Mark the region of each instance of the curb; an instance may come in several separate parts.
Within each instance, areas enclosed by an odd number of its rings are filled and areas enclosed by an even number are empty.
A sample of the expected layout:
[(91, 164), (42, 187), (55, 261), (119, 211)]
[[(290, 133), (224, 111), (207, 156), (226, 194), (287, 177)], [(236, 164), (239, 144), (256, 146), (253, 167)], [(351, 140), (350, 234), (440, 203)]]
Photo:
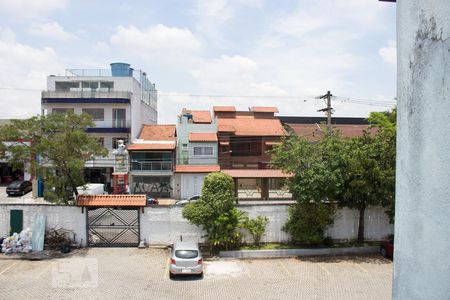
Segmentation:
[(219, 251), (219, 257), (224, 258), (274, 258), (285, 257), (308, 256), (333, 255), (358, 254), (369, 254), (378, 253), (379, 249), (379, 246), (368, 246), (364, 247), (357, 247), (335, 248), (307, 249), (291, 249), (269, 250), (248, 250), (226, 251)]

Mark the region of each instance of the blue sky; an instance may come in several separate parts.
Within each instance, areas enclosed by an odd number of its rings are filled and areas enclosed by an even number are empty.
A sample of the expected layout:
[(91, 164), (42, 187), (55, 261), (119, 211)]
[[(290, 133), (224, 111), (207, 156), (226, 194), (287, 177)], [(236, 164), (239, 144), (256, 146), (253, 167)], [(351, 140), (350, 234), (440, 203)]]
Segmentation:
[[(346, 0), (284, 1), (252, 0), (166, 1), (0, 0), (0, 118), (30, 117), (40, 111), (40, 90), (45, 89), (46, 76), (50, 74), (64, 74), (65, 68), (108, 68), (110, 62), (122, 61), (131, 63), (134, 68), (145, 70), (159, 90), (159, 123), (173, 123), (182, 107), (209, 109), (214, 105), (231, 104), (243, 109), (253, 105), (278, 106), (281, 115), (322, 115), (316, 111), (324, 104), (313, 98), (330, 90), (341, 98), (332, 99), (336, 116), (367, 116), (370, 111), (388, 109), (372, 101), (354, 99), (365, 99), (394, 102), (396, 81), (395, 4), (368, 0)], [(228, 96), (224, 97), (197, 97), (198, 94)]]

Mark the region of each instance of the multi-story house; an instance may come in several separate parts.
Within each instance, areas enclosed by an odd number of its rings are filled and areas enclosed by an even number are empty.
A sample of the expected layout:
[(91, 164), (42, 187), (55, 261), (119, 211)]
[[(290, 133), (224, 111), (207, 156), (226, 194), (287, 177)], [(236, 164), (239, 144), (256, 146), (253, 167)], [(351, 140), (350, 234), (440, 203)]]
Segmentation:
[(211, 172), (216, 172), (220, 170), (218, 163), (218, 149), (217, 126), (216, 120), (211, 118), (210, 111), (193, 110), (183, 109), (181, 114), (178, 117), (177, 126), (177, 161), (175, 173), (174, 197), (177, 198), (185, 199), (195, 195), (200, 195), (204, 177)]
[(66, 76), (49, 75), (47, 79), (47, 90), (43, 91), (41, 102), (43, 114), (58, 113), (65, 113), (68, 109), (77, 114), (86, 113), (91, 115), (95, 123), (94, 127), (88, 129), (109, 151), (108, 157), (95, 159), (85, 164), (85, 176), (88, 182), (93, 182), (111, 184), (115, 162), (113, 150), (117, 148), (119, 140), (123, 140), (125, 144), (138, 136), (143, 124), (157, 124), (157, 91), (154, 84), (149, 81), (145, 72), (131, 68), (129, 64), (123, 63), (112, 63), (110, 70), (74, 69), (66, 70)]
[(215, 106), (213, 110), (218, 126), (218, 142), (219, 146), (218, 159), (221, 171), (232, 176), (235, 182), (236, 196), (241, 200), (290, 199), (292, 196), (285, 185), (285, 180), (289, 175), (271, 167), (271, 158), (268, 152), (274, 145), (279, 144), (281, 139), (286, 133), (280, 121), (275, 115), (279, 110), (275, 107), (252, 107), (247, 111), (236, 111), (235, 106)]
[[(279, 118), (283, 125), (290, 131), (300, 137), (302, 137), (312, 142), (316, 141), (323, 137), (327, 129), (326, 123), (328, 118), (324, 117), (291, 116), (280, 116)], [(368, 130), (375, 134), (376, 128), (371, 128), (367, 118), (349, 117), (333, 117), (331, 122), (333, 130), (337, 130), (345, 137), (350, 137), (361, 136), (364, 130)]]
[(140, 133), (139, 137), (130, 144), (127, 149), (129, 157), (129, 171), (128, 175), (129, 185), (129, 190), (131, 194), (146, 194), (151, 197), (164, 198), (173, 197), (173, 188), (175, 160), (176, 138), (176, 125), (144, 125)]

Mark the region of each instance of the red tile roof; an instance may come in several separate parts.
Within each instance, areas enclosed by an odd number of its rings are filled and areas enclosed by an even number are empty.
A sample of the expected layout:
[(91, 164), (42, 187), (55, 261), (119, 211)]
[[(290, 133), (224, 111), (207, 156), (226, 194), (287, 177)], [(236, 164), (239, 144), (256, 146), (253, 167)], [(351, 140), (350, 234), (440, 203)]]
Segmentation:
[(176, 148), (176, 143), (174, 142), (172, 143), (136, 143), (128, 145), (127, 149), (132, 151), (145, 150), (172, 150)]
[(177, 165), (176, 168), (175, 172), (178, 173), (205, 173), (216, 172), (220, 171), (220, 166), (218, 165)]
[(218, 125), (218, 131), (221, 132), (235, 132), (235, 130), (234, 126), (230, 125)]
[(264, 107), (254, 106), (248, 109), (251, 111), (261, 113), (277, 113), (279, 112), (277, 107)]
[(203, 123), (210, 124), (212, 121), (211, 115), (210, 111), (198, 110), (190, 110), (189, 112), (192, 114), (194, 123)]
[[(326, 129), (326, 125), (306, 124), (290, 124), (286, 124), (299, 136), (304, 137), (311, 141), (316, 141), (320, 139), (323, 135)], [(339, 130), (343, 137), (351, 137), (360, 136), (363, 134), (363, 130), (369, 129), (369, 125), (360, 124), (356, 125), (339, 124), (331, 126), (335, 129)], [(369, 130), (374, 134), (377, 130), (373, 128)]]
[(146, 195), (77, 195), (77, 206), (83, 206), (106, 207), (119, 207), (117, 206), (125, 207), (123, 206), (130, 207), (139, 207), (146, 206)]
[(225, 169), (227, 170), (222, 170), (220, 171), (229, 175), (234, 178), (283, 178), (292, 177), (292, 175), (283, 173), (281, 170), (275, 169)]
[(218, 141), (217, 134), (215, 133), (189, 133), (189, 141), (192, 142), (216, 142)]
[(176, 125), (144, 125), (140, 133), (139, 138), (143, 140), (158, 141), (164, 140), (175, 141), (176, 137)]
[(231, 129), (234, 129), (234, 133), (237, 136), (283, 136), (286, 134), (282, 125), (278, 118), (254, 118), (254, 116), (240, 116), (238, 115), (234, 118), (218, 118), (218, 132), (233, 132)]
[(235, 112), (236, 110), (237, 109), (233, 106), (213, 106), (213, 111), (216, 112)]

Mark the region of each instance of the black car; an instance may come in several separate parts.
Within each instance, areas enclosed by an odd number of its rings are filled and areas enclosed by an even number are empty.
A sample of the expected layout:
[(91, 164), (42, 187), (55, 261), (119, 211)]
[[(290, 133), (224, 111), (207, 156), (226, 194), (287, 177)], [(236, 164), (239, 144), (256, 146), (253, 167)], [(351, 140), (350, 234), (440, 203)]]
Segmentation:
[(31, 182), (27, 181), (14, 181), (6, 188), (6, 192), (9, 196), (14, 195), (24, 195), (32, 190), (32, 186)]

